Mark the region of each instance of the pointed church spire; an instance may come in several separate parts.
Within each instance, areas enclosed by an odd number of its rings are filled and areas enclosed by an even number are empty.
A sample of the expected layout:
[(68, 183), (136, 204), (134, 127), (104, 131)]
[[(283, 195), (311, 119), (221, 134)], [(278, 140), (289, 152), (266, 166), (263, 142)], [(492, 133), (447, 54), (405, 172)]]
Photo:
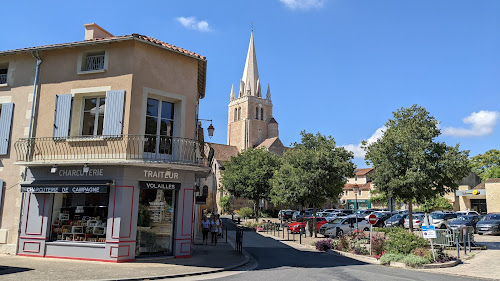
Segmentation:
[(251, 89), (249, 95), (256, 96), (256, 91), (258, 88), (257, 82), (259, 78), (257, 63), (255, 48), (254, 43), (253, 32), (252, 30), (251, 34), (249, 46), (245, 65), (243, 75), (241, 80), (246, 82), (247, 84), (245, 85), (247, 89)]
[(266, 97), (268, 100), (271, 100), (271, 95), (270, 86), (268, 82), (268, 85)]
[(234, 84), (233, 84), (231, 88), (230, 97), (230, 101), (233, 101), (235, 99)]

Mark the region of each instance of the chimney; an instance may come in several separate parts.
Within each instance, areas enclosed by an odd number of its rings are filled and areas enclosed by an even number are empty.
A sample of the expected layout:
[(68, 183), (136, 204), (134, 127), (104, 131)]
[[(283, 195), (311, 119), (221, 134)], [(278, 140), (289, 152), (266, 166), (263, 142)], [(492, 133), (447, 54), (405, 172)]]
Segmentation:
[(114, 37), (114, 35), (113, 35), (95, 23), (87, 23), (89, 24), (84, 24), (85, 28), (85, 40), (90, 40), (102, 38)]

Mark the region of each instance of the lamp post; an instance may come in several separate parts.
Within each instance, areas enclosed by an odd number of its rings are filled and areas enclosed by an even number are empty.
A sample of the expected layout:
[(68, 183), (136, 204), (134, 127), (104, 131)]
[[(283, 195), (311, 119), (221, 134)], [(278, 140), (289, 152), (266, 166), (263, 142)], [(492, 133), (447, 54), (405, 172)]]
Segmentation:
[(354, 184), (353, 187), (353, 191), (355, 195), (355, 205), (354, 205), (356, 217), (355, 216), (356, 222), (356, 226), (357, 232), (359, 232), (358, 221), (358, 217), (357, 210), (358, 208), (357, 195), (359, 191), (359, 186), (356, 184)]
[(198, 118), (197, 121), (198, 121), (200, 125), (199, 125), (201, 128), (201, 121), (210, 121), (210, 124), (208, 128), (207, 129), (209, 137), (210, 138), (214, 137), (213, 136), (214, 131), (215, 129), (212, 124), (212, 119), (202, 119)]

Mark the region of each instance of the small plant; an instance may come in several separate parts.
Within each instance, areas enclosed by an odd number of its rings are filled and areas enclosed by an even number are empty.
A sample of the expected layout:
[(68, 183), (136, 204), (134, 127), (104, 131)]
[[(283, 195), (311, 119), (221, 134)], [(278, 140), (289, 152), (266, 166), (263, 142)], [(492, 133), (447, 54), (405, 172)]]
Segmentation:
[(453, 261), (457, 260), (457, 258), (453, 256), (449, 256), (448, 254), (444, 252), (442, 248), (438, 248), (437, 252), (436, 253), (436, 262), (441, 263), (447, 262), (449, 261)]
[(348, 239), (347, 236), (341, 236), (339, 239), (339, 244), (338, 242), (337, 250), (342, 251), (348, 251), (350, 247), (350, 244)]
[(430, 250), (425, 248), (418, 248), (413, 251), (413, 255), (425, 258), (429, 260), (432, 260), (432, 254)]
[(384, 254), (384, 248), (386, 240), (382, 238), (378, 238), (374, 237), (372, 240), (372, 253), (377, 256), (380, 256), (383, 252)]
[(330, 239), (325, 239), (317, 241), (316, 240), (315, 245), (316, 249), (320, 251), (326, 251), (330, 249), (332, 249), (332, 240)]
[(352, 251), (354, 254), (361, 255), (368, 255), (369, 253), (369, 251), (364, 246), (357, 243), (356, 242), (353, 248), (352, 247)]
[(379, 254), (374, 256), (377, 260), (381, 258), (381, 256), (382, 256), (386, 253), (384, 252), (383, 252)]
[(429, 258), (421, 256), (417, 256), (413, 254), (408, 254), (410, 255), (406, 255), (403, 259), (399, 260), (407, 265), (414, 267), (420, 265), (429, 263), (433, 260)]
[(380, 259), (381, 264), (388, 264), (392, 261), (393, 261), (397, 262), (401, 260), (406, 256), (402, 254), (398, 254), (386, 253), (381, 256)]

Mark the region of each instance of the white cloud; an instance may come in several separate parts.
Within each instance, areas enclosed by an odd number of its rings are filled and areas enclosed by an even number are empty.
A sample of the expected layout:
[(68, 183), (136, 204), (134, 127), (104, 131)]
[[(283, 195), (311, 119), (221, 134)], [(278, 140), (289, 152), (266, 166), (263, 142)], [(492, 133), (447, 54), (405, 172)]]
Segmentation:
[(465, 124), (471, 124), (471, 128), (463, 128), (445, 127), (443, 130), (443, 135), (453, 136), (458, 137), (472, 137), (488, 135), (492, 133), (498, 122), (500, 118), (500, 112), (494, 111), (485, 111), (483, 110), (478, 112), (474, 112), (470, 115), (462, 119)]
[[(356, 144), (358, 145), (352, 144), (344, 145), (343, 147), (348, 150), (353, 152), (355, 158), (364, 158), (366, 153), (362, 147), (362, 143)], [(387, 128), (384, 126), (379, 128), (367, 139), (367, 144), (370, 144), (376, 141), (383, 136), (384, 132)]]
[(209, 26), (208, 22), (203, 20), (199, 21), (194, 17), (177, 17), (176, 19), (180, 24), (186, 28), (196, 30), (203, 32), (208, 32), (213, 30)]
[(321, 8), (325, 4), (326, 0), (280, 0), (280, 2), (290, 9), (295, 10), (308, 10), (312, 8)]

